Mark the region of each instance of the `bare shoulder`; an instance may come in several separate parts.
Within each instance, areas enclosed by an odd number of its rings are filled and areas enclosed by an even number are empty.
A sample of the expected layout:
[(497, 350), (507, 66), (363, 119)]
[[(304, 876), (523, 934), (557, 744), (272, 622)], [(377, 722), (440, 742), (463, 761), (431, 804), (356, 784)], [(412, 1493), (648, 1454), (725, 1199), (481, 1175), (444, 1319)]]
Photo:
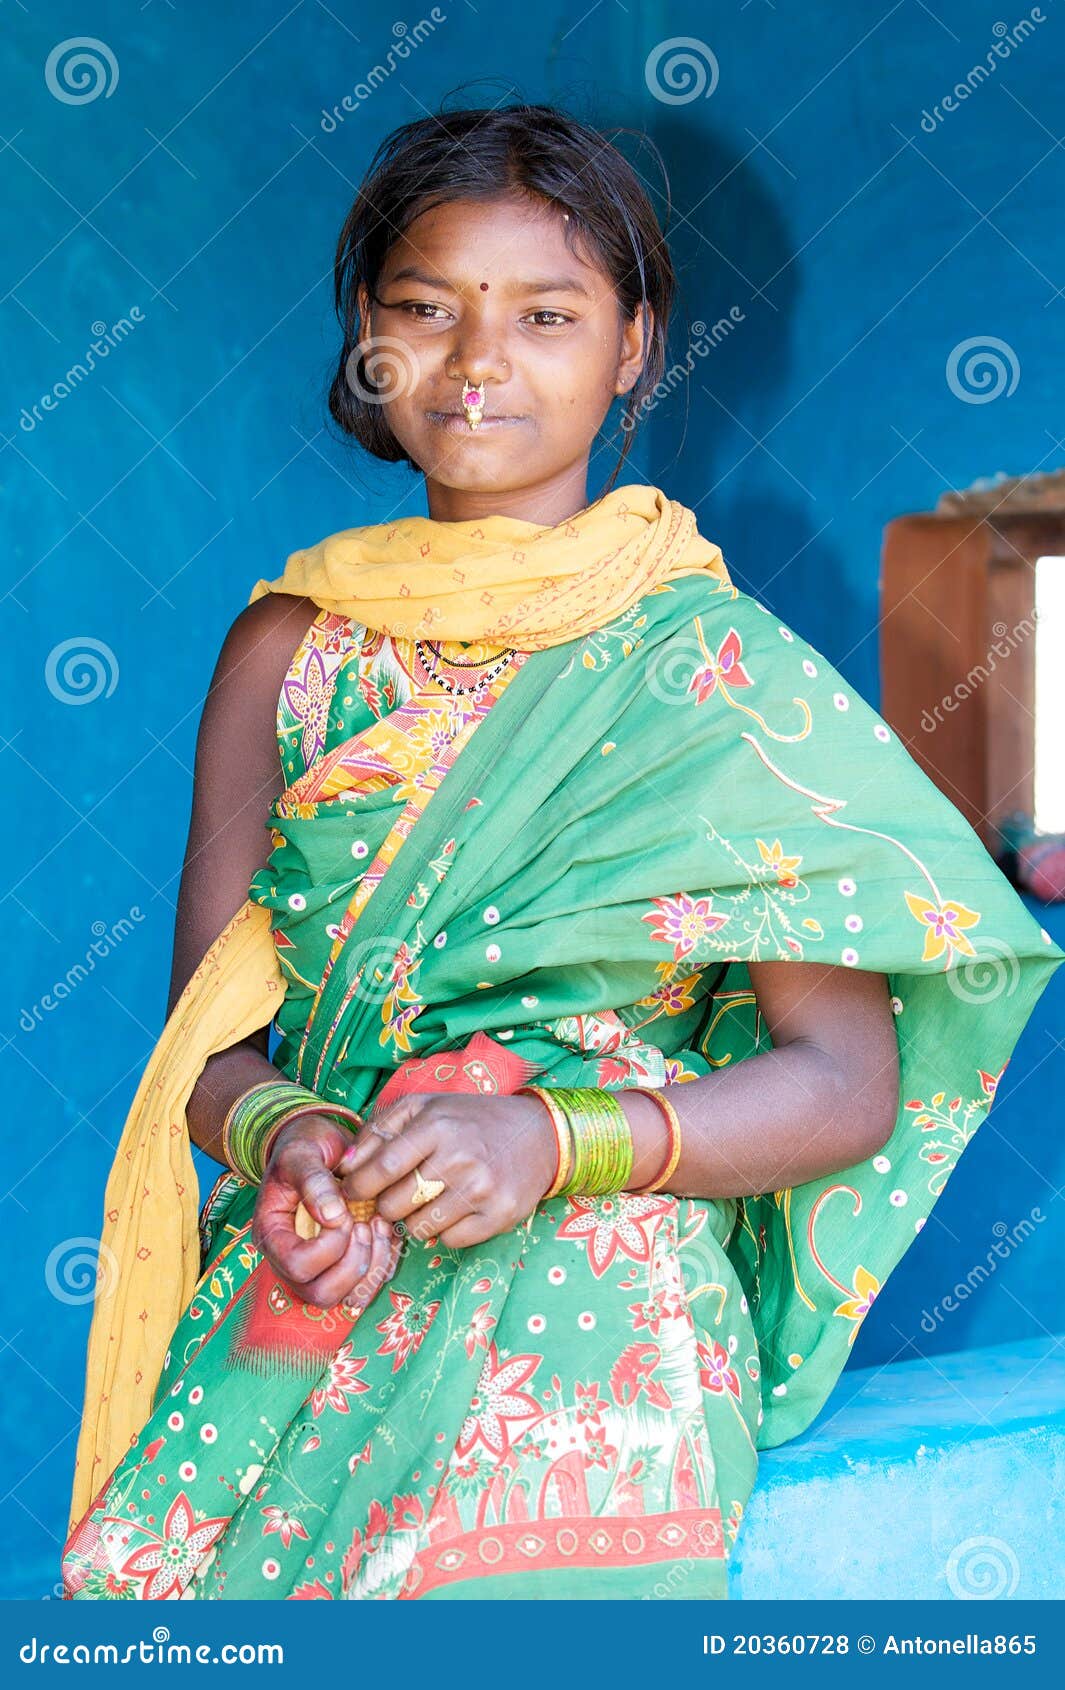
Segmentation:
[(299, 595), (268, 593), (243, 609), (232, 622), (221, 647), (212, 686), (235, 682), (244, 696), (259, 701), (265, 695), (276, 696), (296, 650), (318, 612), (318, 607), (313, 600)]

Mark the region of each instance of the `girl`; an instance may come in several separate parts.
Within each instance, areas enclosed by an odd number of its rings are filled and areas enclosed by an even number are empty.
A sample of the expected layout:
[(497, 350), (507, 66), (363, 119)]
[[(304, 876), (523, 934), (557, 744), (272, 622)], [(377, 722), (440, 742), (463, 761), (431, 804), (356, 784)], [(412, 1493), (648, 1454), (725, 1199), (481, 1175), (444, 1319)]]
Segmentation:
[[(981, 1118), (1036, 999), (1061, 959), (958, 814), (827, 661), (736, 587), (690, 512), (653, 487), (614, 483), (663, 369), (674, 281), (666, 246), (637, 176), (604, 137), (546, 106), (430, 117), (399, 130), (381, 147), (339, 237), (335, 291), (344, 337), (329, 409), (363, 448), (424, 475), (428, 513), (348, 530), (292, 555), (278, 580), (259, 580), (225, 640), (202, 718), (168, 1020), (134, 1102), (106, 1192), (103, 1240), (119, 1270), (95, 1309), (64, 1581), (69, 1596), (163, 1598), (725, 1597), (729, 1556), (756, 1473), (757, 1452), (802, 1432), (825, 1402), (878, 1289), (919, 1230)], [(614, 399), (622, 398), (624, 446), (605, 490), (588, 502), (593, 452)], [(189, 1137), (224, 1167), (198, 1219)], [(986, 970), (1007, 958), (1011, 989), (987, 992)]]

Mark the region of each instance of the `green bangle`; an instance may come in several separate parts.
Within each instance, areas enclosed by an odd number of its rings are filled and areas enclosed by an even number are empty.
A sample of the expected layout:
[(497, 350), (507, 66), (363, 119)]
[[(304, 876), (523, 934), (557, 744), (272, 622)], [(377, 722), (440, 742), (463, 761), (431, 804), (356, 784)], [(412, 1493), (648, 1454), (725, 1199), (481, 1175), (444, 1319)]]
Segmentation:
[(552, 1088), (551, 1096), (563, 1113), (569, 1126), (573, 1147), (573, 1167), (557, 1195), (583, 1194), (598, 1195), (624, 1190), (631, 1176), (634, 1154), (630, 1124), (616, 1095), (601, 1088)]
[(257, 1083), (233, 1101), (222, 1123), (221, 1138), (224, 1161), (248, 1184), (261, 1184), (268, 1159), (281, 1128), (300, 1114), (318, 1113), (335, 1116), (349, 1124), (361, 1127), (362, 1119), (357, 1112), (342, 1105), (333, 1103), (300, 1085), (282, 1079)]

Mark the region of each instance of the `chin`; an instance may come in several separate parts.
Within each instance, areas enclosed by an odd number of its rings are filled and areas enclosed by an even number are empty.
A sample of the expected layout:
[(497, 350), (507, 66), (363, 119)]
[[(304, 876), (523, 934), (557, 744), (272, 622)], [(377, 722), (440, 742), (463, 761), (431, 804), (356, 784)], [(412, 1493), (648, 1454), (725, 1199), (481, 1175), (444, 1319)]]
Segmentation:
[(460, 491), (490, 491), (500, 493), (520, 490), (536, 478), (527, 463), (490, 461), (488, 455), (465, 462), (459, 462), (459, 454), (452, 457), (442, 457), (437, 461), (428, 455), (418, 463), (422, 474), (438, 485)]

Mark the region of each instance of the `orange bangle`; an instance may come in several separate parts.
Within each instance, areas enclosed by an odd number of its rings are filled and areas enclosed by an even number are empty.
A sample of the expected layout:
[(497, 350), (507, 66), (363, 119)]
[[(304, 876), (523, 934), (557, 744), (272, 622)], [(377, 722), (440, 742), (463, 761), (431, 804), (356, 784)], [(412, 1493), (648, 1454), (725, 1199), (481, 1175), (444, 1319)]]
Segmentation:
[(569, 1179), (573, 1166), (573, 1144), (568, 1122), (562, 1110), (551, 1096), (549, 1088), (533, 1085), (518, 1088), (516, 1095), (536, 1095), (546, 1107), (552, 1123), (556, 1140), (556, 1166), (554, 1176), (541, 1201), (553, 1198)]
[(662, 1090), (652, 1088), (634, 1087), (628, 1089), (652, 1099), (666, 1118), (669, 1136), (669, 1141), (666, 1159), (656, 1178), (643, 1188), (639, 1188), (635, 1194), (647, 1194), (660, 1190), (675, 1172), (681, 1153), (681, 1124), (675, 1107), (663, 1094)]

